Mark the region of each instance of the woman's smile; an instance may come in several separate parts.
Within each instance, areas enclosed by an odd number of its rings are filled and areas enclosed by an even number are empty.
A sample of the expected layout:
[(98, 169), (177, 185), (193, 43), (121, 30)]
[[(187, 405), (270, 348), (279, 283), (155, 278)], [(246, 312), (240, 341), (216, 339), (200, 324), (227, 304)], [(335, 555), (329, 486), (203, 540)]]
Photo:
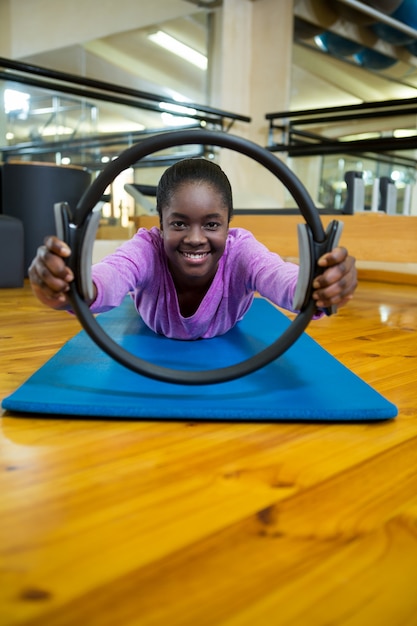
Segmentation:
[(203, 261), (205, 261), (210, 254), (210, 252), (199, 252), (183, 251), (179, 250), (180, 254), (182, 255), (188, 260), (192, 262), (197, 263)]

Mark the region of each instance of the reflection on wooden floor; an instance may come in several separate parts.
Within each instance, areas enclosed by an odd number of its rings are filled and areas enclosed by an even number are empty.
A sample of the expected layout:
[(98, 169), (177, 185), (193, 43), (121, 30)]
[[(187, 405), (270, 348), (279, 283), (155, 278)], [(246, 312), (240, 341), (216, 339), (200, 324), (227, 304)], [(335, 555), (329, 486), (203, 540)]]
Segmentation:
[[(0, 623), (5, 625), (168, 626), (417, 626), (417, 287), (371, 282), (361, 284), (352, 303), (333, 317), (310, 324), (308, 331), (321, 345), (398, 407), (400, 415), (393, 421), (368, 424), (267, 424), (94, 421), (3, 415), (1, 420), (0, 535)], [(39, 305), (27, 287), (15, 290), (0, 290), (0, 398), (7, 396), (79, 330), (78, 321), (65, 313), (52, 312)]]

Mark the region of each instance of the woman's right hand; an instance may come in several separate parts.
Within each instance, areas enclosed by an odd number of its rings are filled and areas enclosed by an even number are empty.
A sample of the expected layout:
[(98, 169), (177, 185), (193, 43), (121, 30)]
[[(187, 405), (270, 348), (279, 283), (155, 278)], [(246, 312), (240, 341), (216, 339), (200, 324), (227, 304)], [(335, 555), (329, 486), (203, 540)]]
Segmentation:
[(67, 244), (59, 239), (55, 236), (50, 236), (45, 239), (44, 244), (38, 248), (36, 256), (29, 267), (28, 274), (32, 289), (39, 300), (44, 304), (55, 309), (70, 309), (70, 303), (68, 295), (70, 284), (74, 279), (73, 271), (67, 266), (65, 260), (71, 255), (71, 250)]

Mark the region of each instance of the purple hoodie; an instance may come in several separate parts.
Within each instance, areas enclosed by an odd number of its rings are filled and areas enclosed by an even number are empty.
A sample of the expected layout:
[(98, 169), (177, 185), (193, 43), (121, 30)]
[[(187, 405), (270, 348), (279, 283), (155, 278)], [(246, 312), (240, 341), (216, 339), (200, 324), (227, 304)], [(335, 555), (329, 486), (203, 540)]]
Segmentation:
[(229, 229), (225, 250), (212, 283), (196, 312), (191, 317), (182, 317), (173, 280), (168, 268), (161, 232), (156, 226), (148, 230), (142, 227), (132, 239), (126, 242), (112, 254), (93, 266), (92, 271), (93, 280), (97, 288), (97, 297), (90, 310), (95, 313), (106, 311), (119, 305), (127, 293), (131, 294), (137, 309), (147, 326), (157, 333), (176, 339), (189, 340), (214, 337), (225, 333), (241, 319), (250, 307), (256, 291), (274, 304), (292, 311), (292, 301), (298, 275), (298, 265), (284, 261), (279, 255), (271, 252), (248, 231), (240, 228)]

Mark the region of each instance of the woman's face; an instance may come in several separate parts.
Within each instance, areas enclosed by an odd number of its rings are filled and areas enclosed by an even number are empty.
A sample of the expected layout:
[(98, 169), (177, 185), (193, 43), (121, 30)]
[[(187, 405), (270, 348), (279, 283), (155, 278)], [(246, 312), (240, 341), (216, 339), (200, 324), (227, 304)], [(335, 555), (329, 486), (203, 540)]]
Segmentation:
[(189, 181), (180, 185), (172, 195), (170, 203), (162, 208), (162, 216), (161, 229), (169, 267), (177, 288), (186, 288), (203, 286), (212, 281), (217, 269), (219, 261), (224, 251), (228, 232), (228, 209), (225, 205), (221, 193), (212, 185), (202, 182)]

